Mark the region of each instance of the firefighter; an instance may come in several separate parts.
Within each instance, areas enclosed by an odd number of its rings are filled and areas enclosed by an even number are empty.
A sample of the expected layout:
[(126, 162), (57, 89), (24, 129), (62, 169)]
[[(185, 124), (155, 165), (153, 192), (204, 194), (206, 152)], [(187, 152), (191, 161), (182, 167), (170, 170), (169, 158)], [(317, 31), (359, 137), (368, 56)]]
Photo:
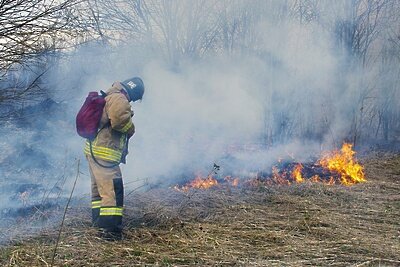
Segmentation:
[(135, 132), (135, 127), (132, 121), (133, 112), (131, 108), (130, 102), (134, 102), (142, 99), (144, 92), (144, 85), (142, 79), (136, 77), (120, 82), (114, 82), (111, 88), (106, 91), (105, 104), (100, 122), (98, 134), (91, 143), (88, 139), (84, 150), (89, 166), (91, 178), (92, 212), (92, 224), (100, 229), (100, 236), (107, 240), (118, 240), (122, 238), (123, 196), (124, 192), (122, 176), (119, 164), (124, 163), (128, 150), (128, 142)]

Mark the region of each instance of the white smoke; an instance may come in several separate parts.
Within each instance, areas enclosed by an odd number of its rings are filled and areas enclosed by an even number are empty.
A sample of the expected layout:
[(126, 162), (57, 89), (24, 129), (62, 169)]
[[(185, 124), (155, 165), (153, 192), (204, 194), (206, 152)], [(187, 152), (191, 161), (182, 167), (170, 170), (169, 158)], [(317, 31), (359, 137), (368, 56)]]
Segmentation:
[[(132, 104), (135, 112), (133, 119), (136, 126), (136, 135), (131, 139), (127, 163), (123, 168), (126, 182), (145, 177), (156, 180), (160, 177), (168, 177), (173, 183), (179, 173), (209, 169), (214, 162), (222, 162), (231, 168), (250, 169), (267, 170), (280, 158), (292, 156), (299, 160), (305, 160), (319, 152), (324, 145), (324, 139), (332, 139), (331, 132), (323, 128), (324, 116), (336, 116), (330, 112), (341, 100), (335, 86), (337, 77), (338, 61), (332, 53), (332, 40), (322, 29), (315, 26), (301, 26), (288, 22), (277, 28), (272, 27), (267, 22), (259, 24), (259, 30), (262, 34), (260, 45), (266, 58), (258, 55), (215, 55), (199, 60), (186, 60), (177, 68), (172, 68), (159, 58), (147, 59), (136, 55), (143, 51), (130, 50), (125, 47), (111, 53), (104, 52), (103, 48), (94, 48), (77, 52), (77, 56), (65, 66), (64, 79), (78, 83), (72, 105), (77, 110), (89, 90), (105, 90), (116, 80), (122, 80), (134, 76), (143, 77), (146, 89), (143, 102)], [(294, 138), (274, 141), (274, 149), (244, 152), (242, 148), (247, 145), (263, 145), (263, 137), (268, 127), (273, 128), (280, 122), (280, 114), (285, 114), (292, 129), (302, 128), (297, 124), (304, 123), (305, 128), (314, 123), (324, 135), (321, 140), (304, 142), (299, 140), (294, 132)], [(224, 158), (229, 152), (235, 159), (235, 164), (231, 164)], [(139, 57), (144, 62), (136, 62)]]

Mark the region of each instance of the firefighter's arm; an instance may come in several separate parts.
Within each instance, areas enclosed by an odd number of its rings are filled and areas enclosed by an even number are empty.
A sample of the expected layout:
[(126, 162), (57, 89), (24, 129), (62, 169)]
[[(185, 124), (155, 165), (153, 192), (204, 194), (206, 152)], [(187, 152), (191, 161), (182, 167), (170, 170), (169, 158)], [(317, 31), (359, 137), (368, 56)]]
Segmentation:
[(135, 131), (135, 127), (132, 121), (132, 115), (131, 107), (126, 97), (122, 94), (112, 94), (107, 102), (106, 107), (108, 116), (110, 120), (111, 126), (114, 130), (124, 133), (128, 134), (128, 136), (132, 136)]

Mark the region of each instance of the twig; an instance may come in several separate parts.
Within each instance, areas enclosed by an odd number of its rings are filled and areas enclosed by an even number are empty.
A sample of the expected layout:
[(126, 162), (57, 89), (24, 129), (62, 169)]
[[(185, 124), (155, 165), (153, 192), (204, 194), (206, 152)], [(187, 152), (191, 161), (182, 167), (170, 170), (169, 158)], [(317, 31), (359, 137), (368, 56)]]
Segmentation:
[[(181, 201), (179, 211), (178, 209), (178, 214), (182, 214), (181, 213), (186, 207), (189, 204), (188, 201), (184, 201), (186, 200), (190, 200), (198, 191), (199, 190), (190, 190), (190, 187), (189, 190), (187, 193), (183, 191), (179, 191), (183, 193), (186, 198)], [(207, 178), (212, 177), (213, 174), (217, 174), (220, 169), (220, 166), (215, 163), (214, 162), (212, 170), (208, 173)]]
[(66, 173), (68, 158), (68, 150), (66, 150), (65, 153), (65, 160), (63, 168), (63, 172), (61, 176), (58, 178), (56, 182), (51, 189), (47, 190), (44, 194), (41, 202), (40, 207), (44, 206), (44, 205), (49, 199), (50, 195), (53, 191), (55, 189), (58, 187), (59, 189), (56, 199), (60, 199), (61, 194), (62, 192), (62, 188), (64, 187), (67, 177)]
[(326, 107), (325, 105), (322, 105), (322, 107), (324, 114), (324, 121), (326, 125), (326, 126), (328, 129), (332, 139), (333, 144), (336, 148), (336, 143), (337, 143), (330, 124), (328, 120), (327, 112)]
[(146, 181), (146, 184), (149, 178), (140, 178), (126, 183), (123, 184), (125, 185), (132, 184), (133, 183), (142, 181)]
[(139, 189), (144, 187), (148, 185), (149, 183), (146, 181), (147, 182), (142, 185), (135, 188), (129, 192), (126, 196), (127, 197), (131, 194)]
[(58, 234), (55, 247), (53, 253), (51, 262), (50, 266), (52, 267), (53, 266), (55, 257), (59, 242), (63, 226), (65, 219), (66, 213), (74, 191), (76, 184), (78, 178), (80, 173), (79, 169), (80, 167), (80, 161), (78, 158), (77, 168), (77, 172), (76, 176), (71, 192), (68, 200), (64, 211), (63, 216)]
[(371, 262), (371, 260), (366, 261), (361, 263), (356, 263), (358, 264), (352, 266), (356, 267), (360, 267), (362, 266), (369, 265)]
[(383, 258), (369, 257), (370, 258), (366, 258), (371, 260), (373, 261), (377, 261), (389, 263), (393, 263), (400, 264), (400, 261), (396, 260)]

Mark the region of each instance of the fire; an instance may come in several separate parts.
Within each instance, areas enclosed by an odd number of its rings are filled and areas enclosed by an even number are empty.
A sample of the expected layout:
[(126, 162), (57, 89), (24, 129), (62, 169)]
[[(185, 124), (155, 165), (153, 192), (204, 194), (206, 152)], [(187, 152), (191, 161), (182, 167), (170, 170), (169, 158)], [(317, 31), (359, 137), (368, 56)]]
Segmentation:
[(352, 144), (344, 143), (340, 151), (336, 150), (325, 154), (319, 162), (323, 167), (331, 171), (339, 174), (340, 176), (341, 183), (345, 185), (352, 185), (356, 183), (364, 182), (366, 181), (364, 173), (363, 168), (356, 160), (354, 157), (355, 153), (352, 149)]
[(290, 185), (290, 181), (287, 179), (286, 178), (286, 172), (284, 171), (281, 173), (279, 169), (275, 166), (273, 166), (272, 169), (272, 177), (275, 183), (278, 184), (283, 184)]
[(277, 166), (273, 166), (270, 174), (264, 175), (259, 171), (254, 178), (247, 178), (243, 177), (240, 179), (237, 177), (227, 176), (223, 179), (216, 180), (211, 176), (219, 171), (219, 166), (215, 164), (212, 172), (205, 178), (198, 175), (194, 180), (182, 186), (174, 186), (176, 190), (186, 192), (193, 188), (196, 189), (207, 189), (219, 185), (219, 182), (223, 184), (235, 187), (241, 185), (255, 187), (262, 185), (267, 186), (276, 184), (283, 185), (290, 185), (294, 183), (322, 183), (327, 185), (342, 184), (347, 186), (366, 181), (363, 168), (354, 157), (356, 152), (352, 150), (352, 144), (344, 143), (341, 149), (323, 153), (320, 159), (312, 163), (290, 163), (285, 165), (281, 159)]
[[(210, 175), (208, 177), (204, 178), (203, 178), (199, 175), (197, 175), (195, 179), (193, 181), (189, 182), (183, 186), (177, 186), (179, 185), (174, 186), (174, 189), (179, 191), (186, 192), (187, 192), (191, 189), (208, 189), (212, 187), (218, 186), (219, 184), (218, 180), (217, 180)], [(228, 184), (229, 186), (236, 187), (239, 185), (239, 178), (237, 177), (235, 178), (231, 176), (226, 176), (221, 182), (225, 183), (223, 184)]]
[(310, 179), (310, 181), (314, 183), (318, 183), (322, 181), (321, 180), (319, 176), (320, 175), (313, 175)]
[(232, 186), (237, 187), (239, 184), (239, 178), (232, 178), (231, 176), (227, 176), (223, 179)]
[(301, 170), (303, 169), (303, 165), (301, 164), (297, 164), (294, 169), (291, 175), (295, 182), (300, 183), (304, 182), (304, 178), (302, 177)]
[[(332, 185), (338, 183), (345, 185), (352, 185), (356, 183), (364, 182), (366, 181), (362, 166), (358, 163), (354, 156), (356, 152), (352, 150), (352, 145), (348, 143), (344, 143), (340, 150), (335, 150), (330, 152), (326, 152), (317, 163), (317, 164), (328, 171), (333, 175), (329, 176), (329, 180), (322, 178), (320, 175), (316, 174), (313, 175), (307, 180), (313, 183), (324, 183), (328, 185)], [(300, 183), (304, 182), (306, 178), (302, 174), (303, 165), (299, 163), (293, 169), (291, 173), (291, 177), (296, 183)], [(334, 174), (338, 178), (335, 179)]]
[(181, 187), (177, 186), (173, 187), (177, 190), (186, 192), (190, 190), (189, 189), (193, 188), (202, 189), (208, 189), (214, 186), (218, 185), (218, 181), (215, 179), (210, 175), (208, 177), (204, 178), (198, 175), (194, 180)]

